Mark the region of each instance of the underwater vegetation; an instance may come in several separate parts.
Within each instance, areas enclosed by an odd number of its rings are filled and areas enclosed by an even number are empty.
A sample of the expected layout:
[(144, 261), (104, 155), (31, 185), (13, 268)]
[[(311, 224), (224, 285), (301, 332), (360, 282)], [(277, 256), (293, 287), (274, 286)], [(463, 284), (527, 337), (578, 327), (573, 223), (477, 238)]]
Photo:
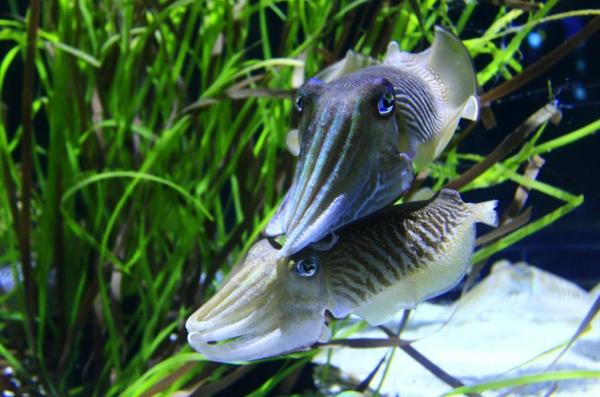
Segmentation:
[[(600, 377), (596, 371), (556, 371), (518, 379), (501, 379), (485, 384), (465, 385), (415, 350), (399, 333), (385, 328), (387, 338), (353, 341), (352, 334), (367, 324), (331, 319), (331, 345), (316, 344), (309, 350), (237, 366), (213, 363), (187, 345), (185, 322), (192, 312), (214, 295), (230, 272), (260, 238), (293, 182), (295, 157), (286, 150), (288, 132), (300, 124), (293, 99), (305, 79), (344, 58), (348, 50), (380, 60), (392, 39), (402, 51), (418, 53), (432, 44), (437, 25), (460, 38), (475, 64), (480, 118), (473, 122), (463, 120), (436, 162), (417, 161), (407, 196), (422, 188), (458, 190), (466, 203), (496, 199), (498, 189), (508, 185), (514, 194), (498, 203), (500, 226), (477, 239), (467, 284), (472, 283), (494, 254), (549, 225), (583, 204), (583, 196), (544, 181), (543, 156), (591, 136), (600, 128), (598, 115), (580, 125), (560, 123), (561, 114), (571, 111), (560, 103), (560, 91), (549, 81), (543, 95), (530, 98), (532, 110), (514, 126), (493, 110), (509, 96), (527, 92), (527, 83), (543, 76), (600, 29), (600, 9), (564, 1), (329, 1), (118, 1), (64, 0), (52, 2), (10, 0), (3, 3), (0, 18), (0, 92), (2, 100), (0, 124), (0, 257), (2, 294), (0, 298), (0, 360), (3, 388), (36, 394), (80, 396), (221, 395), (285, 395), (318, 392), (312, 377), (312, 358), (328, 349), (376, 348), (401, 349), (445, 381), (451, 393), (473, 393), (554, 379)], [(576, 19), (582, 24), (558, 47), (540, 49), (544, 28)], [(546, 212), (536, 211), (536, 193), (552, 198), (556, 206)], [(526, 47), (541, 51), (534, 63), (522, 57)], [(597, 301), (581, 324), (583, 331), (600, 306)], [(464, 149), (482, 140), (489, 146), (478, 151)], [(370, 378), (347, 389), (368, 390)], [(585, 99), (586, 87), (576, 86), (573, 96)], [(20, 385), (6, 379), (11, 370)], [(289, 251), (301, 251), (303, 242)]]

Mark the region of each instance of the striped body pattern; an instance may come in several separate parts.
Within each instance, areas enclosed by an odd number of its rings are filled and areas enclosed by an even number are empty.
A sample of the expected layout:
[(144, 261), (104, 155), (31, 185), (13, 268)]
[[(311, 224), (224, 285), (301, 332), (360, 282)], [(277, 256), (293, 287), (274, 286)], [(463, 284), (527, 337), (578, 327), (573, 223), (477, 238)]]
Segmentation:
[(330, 284), (333, 295), (345, 296), (351, 305), (357, 306), (370, 297), (390, 287), (402, 279), (419, 270), (435, 264), (436, 259), (440, 258), (454, 239), (460, 238), (461, 226), (465, 223), (471, 226), (469, 208), (454, 191), (445, 191), (441, 192), (428, 206), (425, 202), (419, 202), (415, 205), (399, 206), (366, 220), (350, 226), (340, 234), (336, 248), (322, 253), (320, 257), (327, 265), (327, 269), (337, 276)]
[(334, 89), (343, 91), (355, 89), (379, 78), (387, 79), (393, 86), (396, 110), (401, 135), (409, 136), (421, 144), (425, 144), (434, 141), (436, 137), (443, 129), (449, 112), (445, 106), (447, 101), (446, 86), (430, 72), (419, 71), (414, 62), (404, 69), (385, 64), (367, 67), (358, 71), (341, 77), (331, 82), (330, 86)]
[(443, 189), (431, 200), (408, 203), (391, 207), (348, 225), (338, 231), (338, 239), (330, 249), (323, 251), (310, 246), (289, 257), (279, 257), (280, 247), (266, 239), (261, 240), (253, 246), (245, 260), (215, 295), (191, 316), (186, 323), (189, 344), (212, 360), (227, 362), (258, 359), (304, 348), (316, 342), (329, 339), (325, 316), (326, 310), (338, 318), (351, 313), (361, 316), (372, 324), (379, 324), (387, 320), (402, 308), (411, 307), (424, 300), (444, 292), (455, 286), (464, 275), (474, 246), (475, 223), (496, 224), (495, 201), (474, 204), (464, 203), (457, 192)]
[(381, 65), (373, 66), (343, 77), (333, 82), (333, 86), (345, 86), (348, 81), (355, 84), (379, 77), (388, 80), (394, 88), (394, 93), (397, 116), (399, 120), (398, 124), (402, 129), (399, 134), (416, 137), (422, 144), (432, 141), (443, 126), (447, 114), (439, 95), (426, 80), (416, 73), (411, 73), (391, 66)]
[(476, 119), (475, 76), (468, 53), (458, 38), (441, 29), (437, 29), (434, 42), (429, 50), (416, 54), (401, 52), (396, 43), (390, 43), (383, 61), (370, 60), (352, 53), (305, 83), (297, 92), (295, 106), (299, 116), (298, 129), (286, 141), (295, 146), (289, 150), (299, 156), (292, 183), (282, 203), (265, 230), (266, 235), (273, 237), (284, 235), (285, 239), (279, 255), (283, 257), (290, 256), (347, 224), (377, 211), (394, 202), (410, 187), (414, 175), (413, 162), (419, 166), (431, 161), (441, 152), (454, 132), (460, 118)]
[(449, 290), (458, 283), (466, 271), (475, 241), (475, 222), (482, 222), (492, 225), (496, 224), (494, 202), (479, 204), (464, 203), (457, 192), (445, 189), (438, 193), (433, 199), (396, 206), (354, 223), (341, 230), (335, 248), (328, 251), (313, 253), (331, 275), (329, 285), (331, 294), (336, 297), (336, 306), (330, 310), (338, 317), (351, 312), (361, 315), (372, 324), (379, 324), (401, 309), (414, 307), (417, 303)]
[(416, 136), (422, 142), (430, 142), (435, 138), (436, 132), (441, 130), (443, 123), (443, 117), (440, 113), (445, 110), (438, 104), (436, 98), (427, 91), (425, 85), (420, 79), (413, 77), (399, 81), (395, 91), (396, 104), (399, 112), (404, 118), (407, 130), (406, 135)]

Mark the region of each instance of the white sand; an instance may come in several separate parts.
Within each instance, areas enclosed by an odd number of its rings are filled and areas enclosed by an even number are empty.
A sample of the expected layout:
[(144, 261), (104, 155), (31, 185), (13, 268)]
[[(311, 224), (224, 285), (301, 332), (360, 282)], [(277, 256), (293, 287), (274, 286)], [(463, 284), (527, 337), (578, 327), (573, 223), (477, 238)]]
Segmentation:
[[(482, 382), (544, 371), (560, 350), (555, 350), (541, 357), (540, 355), (565, 343), (574, 333), (593, 302), (594, 297), (575, 285), (542, 270), (523, 264), (513, 265), (504, 262), (496, 264), (491, 275), (454, 305), (422, 304), (413, 314), (406, 330), (402, 335), (402, 339), (419, 339), (412, 346), (447, 372), (468, 385)], [(400, 350), (396, 350), (387, 375), (380, 390), (383, 395), (408, 397), (435, 396), (450, 391), (449, 387)], [(361, 349), (337, 348), (332, 355), (332, 364), (340, 369), (344, 377), (354, 378), (356, 384), (368, 376), (379, 361), (390, 349)], [(600, 369), (600, 324), (595, 325), (550, 370)], [(600, 379), (560, 381), (554, 396), (600, 396)], [(517, 390), (511, 395), (526, 396), (545, 396), (552, 384), (545, 383), (528, 386)], [(371, 328), (352, 337), (385, 338), (384, 334), (376, 329)], [(374, 390), (381, 381), (384, 365), (370, 384)], [(401, 315), (387, 324), (392, 329), (396, 328)], [(325, 363), (326, 355), (321, 353), (315, 361)], [(497, 391), (484, 393), (485, 396), (501, 394)]]

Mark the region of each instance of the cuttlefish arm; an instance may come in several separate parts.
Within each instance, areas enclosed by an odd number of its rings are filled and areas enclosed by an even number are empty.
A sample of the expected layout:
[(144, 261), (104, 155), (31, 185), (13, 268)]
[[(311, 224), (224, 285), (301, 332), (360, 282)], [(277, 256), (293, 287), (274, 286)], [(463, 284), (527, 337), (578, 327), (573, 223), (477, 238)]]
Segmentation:
[(328, 294), (322, 277), (302, 277), (295, 270), (294, 262), (288, 259), (277, 259), (277, 250), (264, 238), (254, 244), (241, 266), (226, 282), (217, 293), (194, 313), (187, 321), (188, 341), (193, 348), (213, 361), (228, 362), (252, 360), (276, 355), (306, 347), (319, 340), (327, 340), (328, 330), (324, 321), (325, 304), (320, 300)]
[(473, 250), (476, 222), (496, 224), (495, 201), (478, 204), (465, 204), (456, 191), (444, 190), (430, 200), (405, 204), (388, 209), (340, 229), (338, 242), (330, 250), (322, 251), (309, 247), (288, 258), (278, 256), (278, 249), (265, 239), (258, 242), (253, 246), (239, 269), (224, 284), (218, 292), (189, 318), (186, 324), (189, 342), (193, 348), (214, 361), (229, 362), (253, 360), (277, 355), (306, 348), (318, 341), (326, 341), (329, 336), (326, 320), (326, 310), (338, 318), (354, 312), (373, 324), (381, 324), (403, 308), (414, 307), (417, 303), (446, 291), (456, 285), (465, 273)]
[(299, 156), (292, 183), (282, 203), (266, 228), (266, 236), (286, 235), (285, 241), (279, 255), (283, 257), (291, 255), (345, 225), (383, 208), (399, 198), (409, 187), (414, 175), (412, 164), (413, 160), (420, 164), (429, 161), (441, 151), (451, 137), (460, 117), (476, 117), (477, 109), (474, 74), (468, 54), (458, 38), (438, 28), (432, 48), (422, 53), (412, 54), (400, 52), (396, 44), (392, 42), (382, 63), (347, 73), (358, 65), (371, 62), (355, 61), (336, 66), (322, 76), (334, 79), (328, 82), (317, 78), (310, 79), (298, 90), (295, 106), (300, 115), (297, 136), (288, 136), (287, 142)]

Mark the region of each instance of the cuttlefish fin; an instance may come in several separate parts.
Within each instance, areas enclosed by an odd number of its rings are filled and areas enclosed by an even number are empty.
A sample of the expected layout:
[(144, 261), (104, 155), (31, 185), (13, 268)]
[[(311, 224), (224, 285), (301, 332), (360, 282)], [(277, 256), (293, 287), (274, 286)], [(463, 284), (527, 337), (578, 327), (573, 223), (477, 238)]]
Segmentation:
[(286, 136), (286, 145), (288, 150), (292, 155), (297, 157), (299, 155), (300, 151), (300, 138), (298, 129), (291, 129)]
[(286, 203), (290, 195), (290, 190), (285, 195), (283, 200), (277, 209), (275, 213), (267, 225), (265, 229), (265, 234), (268, 236), (279, 236), (285, 234), (285, 221)]
[(403, 201), (406, 202), (410, 202), (421, 201), (430, 200), (434, 195), (435, 197), (435, 192), (429, 187), (423, 187), (408, 196), (403, 197)]
[(479, 103), (476, 97), (473, 95), (468, 98), (466, 103), (459, 117), (474, 121), (478, 120), (479, 113)]
[(497, 200), (493, 200), (480, 203), (470, 203), (466, 204), (471, 208), (475, 222), (483, 223), (484, 224), (495, 227), (498, 226), (498, 216), (495, 210), (498, 202)]
[(468, 51), (457, 37), (440, 27), (436, 27), (434, 41), (430, 48), (420, 53), (414, 54), (400, 51), (397, 43), (391, 41), (382, 63), (413, 72), (426, 82), (437, 100), (446, 110), (446, 119), (444, 125), (437, 135), (428, 142), (419, 142), (414, 160), (418, 167), (422, 167), (438, 157), (453, 135), (460, 118), (474, 120), (478, 119), (479, 106), (476, 94), (476, 75)]
[(351, 50), (349, 50), (344, 58), (339, 61), (332, 64), (324, 69), (314, 76), (316, 78), (324, 82), (330, 82), (344, 75), (352, 73), (366, 67), (381, 64), (381, 61), (365, 55), (357, 53)]

